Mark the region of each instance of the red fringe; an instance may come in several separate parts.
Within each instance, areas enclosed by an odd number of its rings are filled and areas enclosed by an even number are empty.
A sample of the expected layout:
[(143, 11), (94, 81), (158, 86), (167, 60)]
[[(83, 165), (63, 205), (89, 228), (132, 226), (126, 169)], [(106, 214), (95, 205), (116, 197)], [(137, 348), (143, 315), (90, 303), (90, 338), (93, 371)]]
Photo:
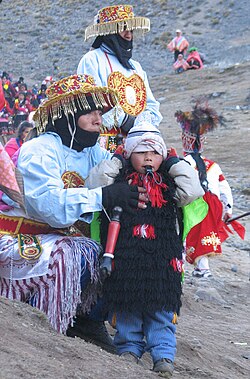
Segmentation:
[[(245, 237), (245, 228), (242, 224), (235, 220), (227, 224), (224, 222), (222, 222), (222, 226), (219, 232), (221, 242), (223, 242), (228, 238), (230, 234), (234, 234), (235, 231), (243, 241)], [(230, 228), (231, 226), (232, 228), (232, 229)]]
[(160, 208), (168, 202), (163, 198), (163, 191), (166, 191), (167, 187), (167, 185), (166, 184), (162, 182), (162, 177), (158, 172), (154, 172), (151, 174), (141, 174), (137, 172), (134, 172), (127, 177), (127, 180), (131, 180), (131, 185), (135, 185), (144, 187), (147, 191), (152, 207), (156, 207)]

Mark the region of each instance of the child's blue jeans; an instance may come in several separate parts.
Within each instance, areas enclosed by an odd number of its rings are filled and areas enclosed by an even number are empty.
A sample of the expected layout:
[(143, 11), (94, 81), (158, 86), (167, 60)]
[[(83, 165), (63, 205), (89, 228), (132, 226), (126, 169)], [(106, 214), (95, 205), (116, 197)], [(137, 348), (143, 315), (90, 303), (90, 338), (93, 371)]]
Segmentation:
[(174, 362), (176, 351), (176, 335), (175, 337), (176, 327), (173, 323), (174, 313), (165, 311), (158, 311), (156, 312), (137, 312), (133, 313), (125, 312), (119, 312), (115, 314), (116, 324), (115, 326), (117, 330), (114, 340), (119, 355), (120, 355), (126, 352), (131, 352), (140, 358), (147, 350), (151, 355), (152, 359), (154, 363), (163, 358), (167, 358)]

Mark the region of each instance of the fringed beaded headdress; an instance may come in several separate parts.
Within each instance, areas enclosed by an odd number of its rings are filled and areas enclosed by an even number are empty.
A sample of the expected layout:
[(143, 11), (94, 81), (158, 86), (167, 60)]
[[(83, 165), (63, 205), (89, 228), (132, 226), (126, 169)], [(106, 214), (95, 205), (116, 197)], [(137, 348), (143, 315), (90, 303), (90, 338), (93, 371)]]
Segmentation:
[(115, 34), (121, 32), (125, 30), (142, 32), (140, 33), (144, 34), (150, 30), (150, 19), (143, 17), (134, 17), (133, 7), (130, 5), (116, 5), (103, 8), (98, 12), (94, 19), (94, 24), (87, 27), (85, 31), (85, 40), (91, 37), (103, 36), (104, 35)]
[(180, 125), (182, 129), (182, 135), (183, 151), (187, 153), (202, 152), (205, 139), (205, 134), (210, 131), (214, 130), (219, 124), (223, 123), (223, 118), (217, 114), (215, 110), (208, 106), (207, 102), (197, 101), (192, 111), (183, 112), (179, 110), (175, 113), (176, 120)]
[(50, 116), (52, 123), (56, 120), (62, 117), (63, 112), (67, 118), (70, 114), (72, 115), (77, 112), (77, 107), (82, 110), (87, 111), (91, 111), (92, 109), (88, 99), (93, 103), (96, 109), (102, 109), (104, 114), (105, 113), (116, 105), (118, 100), (116, 91), (112, 90), (107, 87), (99, 87), (95, 85), (94, 78), (89, 75), (72, 75), (55, 82), (46, 90), (47, 98), (44, 102), (42, 102), (34, 114), (33, 118), (38, 135), (44, 132)]

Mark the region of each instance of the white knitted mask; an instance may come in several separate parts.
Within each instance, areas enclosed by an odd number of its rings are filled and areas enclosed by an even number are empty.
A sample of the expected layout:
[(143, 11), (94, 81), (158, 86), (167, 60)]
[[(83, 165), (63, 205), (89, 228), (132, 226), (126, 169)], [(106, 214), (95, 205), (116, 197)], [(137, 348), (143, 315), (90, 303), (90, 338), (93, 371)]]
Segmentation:
[(134, 152), (156, 151), (166, 159), (167, 155), (167, 149), (164, 141), (159, 130), (154, 126), (146, 121), (142, 121), (142, 122), (131, 128), (129, 132), (125, 141), (124, 151), (124, 155), (126, 159), (130, 158), (131, 154)]

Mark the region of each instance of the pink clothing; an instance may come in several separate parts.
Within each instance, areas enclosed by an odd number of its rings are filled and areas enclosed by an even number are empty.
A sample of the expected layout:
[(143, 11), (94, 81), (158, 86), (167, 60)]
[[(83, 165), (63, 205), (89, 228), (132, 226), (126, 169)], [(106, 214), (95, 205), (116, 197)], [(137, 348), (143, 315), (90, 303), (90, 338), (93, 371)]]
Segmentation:
[[(17, 183), (13, 169), (13, 162), (16, 167), (17, 165), (17, 161), (20, 150), (18, 149), (16, 153), (13, 155), (12, 160), (9, 156), (2, 144), (0, 142), (0, 171), (2, 172), (0, 184), (0, 188), (10, 189), (10, 190), (14, 191), (19, 192), (20, 190)], [(3, 201), (2, 200), (3, 193), (0, 189), (0, 211), (8, 211), (12, 209), (14, 208), (8, 205)], [(12, 140), (16, 140), (13, 137)]]
[(185, 37), (181, 36), (179, 37), (175, 37), (167, 46), (168, 49), (172, 52), (176, 50), (180, 51), (181, 52), (185, 52), (187, 49), (189, 45), (189, 44)]
[(190, 52), (186, 60), (189, 65), (189, 68), (199, 69), (203, 68), (203, 63), (199, 54), (198, 51), (194, 51)]
[(185, 71), (189, 69), (190, 67), (188, 63), (187, 63), (185, 59), (180, 59), (182, 60), (176, 60), (176, 61), (173, 65), (174, 70), (176, 70), (180, 68), (183, 68)]
[(5, 144), (4, 148), (7, 153), (11, 158), (20, 147), (22, 145), (22, 141), (21, 141), (17, 138), (12, 138)]

